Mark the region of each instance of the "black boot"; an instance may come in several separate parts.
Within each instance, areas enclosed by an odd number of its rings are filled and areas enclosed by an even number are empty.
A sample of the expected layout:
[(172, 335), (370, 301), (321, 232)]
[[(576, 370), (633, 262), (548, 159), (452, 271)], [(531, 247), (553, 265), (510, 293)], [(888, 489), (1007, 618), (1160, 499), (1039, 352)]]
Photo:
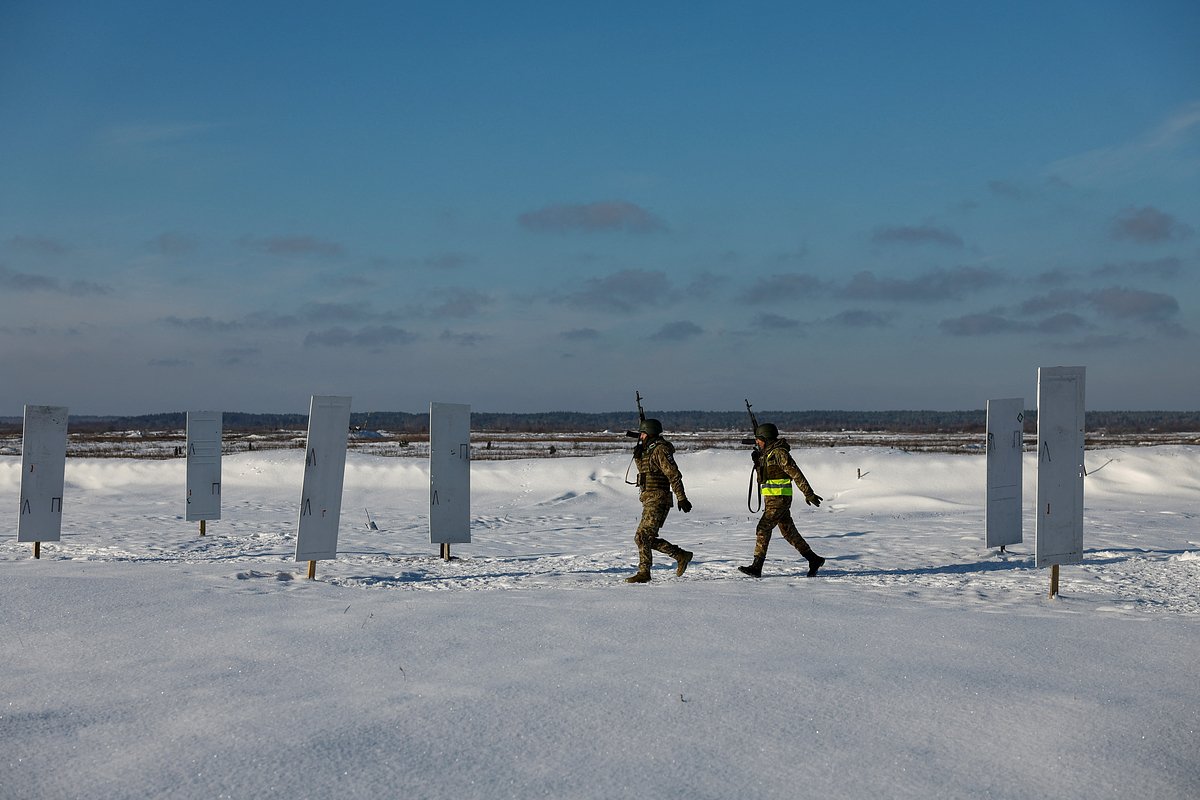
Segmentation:
[(625, 578), (625, 583), (645, 583), (651, 581), (651, 569), (652, 561), (648, 549), (644, 552), (639, 552), (639, 563), (637, 572)]
[(818, 571), (825, 563), (826, 559), (816, 554), (810, 550), (805, 556), (809, 564), (809, 568), (807, 574), (808, 577), (812, 577), (816, 576)]
[(765, 557), (755, 557), (751, 564), (747, 566), (739, 566), (738, 569), (742, 573), (755, 578), (760, 578), (762, 573), (762, 569), (765, 562)]

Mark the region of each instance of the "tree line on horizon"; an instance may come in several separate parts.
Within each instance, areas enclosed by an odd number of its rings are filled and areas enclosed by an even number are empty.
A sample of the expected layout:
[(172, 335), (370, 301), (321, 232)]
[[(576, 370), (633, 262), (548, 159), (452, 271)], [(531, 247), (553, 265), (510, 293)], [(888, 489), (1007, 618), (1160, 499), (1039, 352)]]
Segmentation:
[[(760, 422), (772, 422), (782, 430), (822, 432), (858, 431), (904, 433), (980, 433), (986, 430), (985, 409), (954, 411), (914, 410), (864, 411), (826, 410), (755, 412)], [(636, 429), (639, 421), (636, 411), (503, 413), (471, 412), (471, 430), (506, 433), (582, 433)], [(1119, 434), (1200, 432), (1200, 411), (1086, 411), (1085, 418), (1086, 431)], [(135, 430), (169, 430), (186, 428), (186, 411), (127, 416), (70, 415), (68, 429), (72, 432), (107, 433)], [(746, 411), (648, 411), (646, 415), (660, 420), (668, 433), (726, 430), (750, 432), (750, 421)], [(355, 429), (394, 432), (400, 434), (428, 434), (428, 413), (390, 412), (358, 412), (351, 414), (351, 424)], [(246, 432), (307, 429), (307, 413), (267, 413), (223, 412), (224, 430)], [(0, 432), (19, 433), (23, 424), (20, 417), (0, 418)], [(1025, 411), (1025, 432), (1036, 433), (1036, 410)]]

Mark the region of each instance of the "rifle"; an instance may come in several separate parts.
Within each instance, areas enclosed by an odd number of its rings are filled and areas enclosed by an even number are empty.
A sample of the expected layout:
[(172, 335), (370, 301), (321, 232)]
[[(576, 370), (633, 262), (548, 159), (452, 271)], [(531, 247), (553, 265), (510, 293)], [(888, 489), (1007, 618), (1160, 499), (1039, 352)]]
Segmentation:
[(756, 416), (752, 410), (752, 407), (746, 398), (745, 403), (750, 418), (752, 437), (741, 439), (741, 443), (747, 445), (756, 445), (756, 440), (754, 434), (756, 433), (758, 426)]
[[(639, 419), (639, 424), (645, 422), (646, 418), (641, 401), (640, 391), (635, 390), (635, 399), (638, 411)], [(640, 431), (627, 430), (625, 433), (626, 436), (632, 438), (640, 438)]]
[[(750, 418), (752, 429), (752, 437), (742, 439), (741, 444), (754, 446), (753, 465), (747, 495), (747, 508), (752, 513), (757, 513), (762, 507), (761, 487), (765, 480), (765, 472), (760, 459), (760, 453), (755, 436), (758, 426), (758, 421), (747, 398), (745, 400), (746, 407)], [(751, 505), (751, 498), (757, 485), (759, 506), (756, 510)]]
[[(628, 480), (629, 474), (635, 462), (638, 454), (642, 445), (639, 443), (635, 448), (635, 454), (626, 470), (625, 477), (625, 483), (629, 485), (641, 486), (641, 472), (638, 473), (636, 479), (632, 482)], [(646, 418), (641, 401), (640, 391), (635, 390), (635, 400), (637, 405), (639, 418), (639, 423), (644, 422)], [(631, 438), (640, 438), (641, 431), (626, 430), (625, 435)]]

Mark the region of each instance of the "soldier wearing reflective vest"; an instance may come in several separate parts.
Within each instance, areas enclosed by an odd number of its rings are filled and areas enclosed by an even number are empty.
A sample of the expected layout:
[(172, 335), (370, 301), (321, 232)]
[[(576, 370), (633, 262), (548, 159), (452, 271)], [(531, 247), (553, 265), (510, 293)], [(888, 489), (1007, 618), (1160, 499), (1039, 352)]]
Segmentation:
[(693, 505), (687, 499), (680, 472), (675, 462), (673, 445), (662, 437), (662, 425), (657, 419), (646, 419), (639, 425), (639, 444), (634, 447), (634, 456), (638, 469), (637, 484), (640, 488), (640, 498), (643, 508), (642, 518), (635, 534), (639, 560), (638, 571), (625, 579), (629, 583), (644, 583), (651, 580), (652, 550), (656, 550), (676, 559), (676, 575), (681, 577), (693, 556), (692, 552), (683, 549), (658, 536), (672, 505), (672, 491), (677, 500), (679, 510), (689, 513)]
[(773, 530), (778, 527), (783, 537), (807, 559), (809, 566), (807, 573), (809, 577), (815, 576), (825, 560), (814, 552), (798, 531), (790, 513), (793, 493), (793, 481), (809, 505), (819, 506), (822, 498), (815, 493), (792, 457), (787, 441), (779, 438), (777, 427), (769, 422), (757, 426), (755, 430), (756, 449), (753, 453), (763, 500), (763, 513), (756, 527), (756, 542), (752, 564), (737, 567), (742, 573), (760, 578)]

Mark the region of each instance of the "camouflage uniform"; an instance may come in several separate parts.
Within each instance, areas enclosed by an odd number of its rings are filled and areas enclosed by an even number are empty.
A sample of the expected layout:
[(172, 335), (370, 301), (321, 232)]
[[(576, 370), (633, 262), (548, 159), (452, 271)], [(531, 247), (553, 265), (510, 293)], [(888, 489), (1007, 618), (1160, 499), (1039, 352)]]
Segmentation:
[(763, 499), (763, 513), (756, 527), (756, 541), (753, 564), (742, 571), (756, 576), (760, 573), (765, 560), (773, 529), (778, 527), (782, 536), (800, 552), (810, 563), (810, 577), (824, 563), (824, 559), (816, 555), (798, 531), (790, 512), (792, 504), (792, 482), (810, 504), (819, 505), (821, 499), (815, 493), (790, 453), (790, 447), (786, 440), (776, 438), (766, 443), (757, 461), (760, 483)]
[(655, 435), (635, 447), (634, 456), (638, 470), (637, 482), (640, 489), (640, 500), (643, 506), (643, 514), (635, 535), (639, 558), (638, 572), (630, 579), (633, 583), (648, 580), (652, 561), (652, 550), (657, 550), (677, 560), (677, 575), (682, 575), (693, 554), (657, 536), (672, 507), (672, 491), (682, 508), (690, 509), (680, 472), (675, 462), (673, 444)]

